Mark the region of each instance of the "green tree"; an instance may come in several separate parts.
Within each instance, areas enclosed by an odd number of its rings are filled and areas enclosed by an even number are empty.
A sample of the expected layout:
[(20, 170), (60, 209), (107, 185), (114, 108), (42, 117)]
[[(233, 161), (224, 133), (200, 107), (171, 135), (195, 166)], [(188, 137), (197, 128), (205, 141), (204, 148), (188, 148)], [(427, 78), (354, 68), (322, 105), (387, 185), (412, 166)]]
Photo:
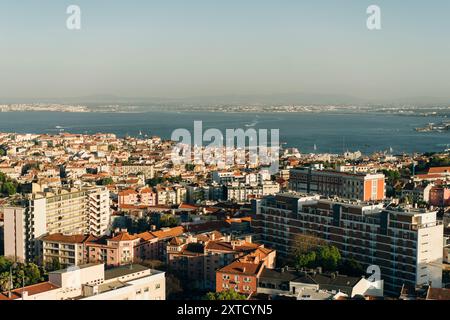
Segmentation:
[(400, 172), (395, 170), (382, 170), (382, 172), (385, 176), (389, 185), (394, 185), (401, 177)]
[(317, 254), (317, 259), (316, 266), (321, 266), (324, 270), (329, 271), (333, 271), (337, 270), (337, 268), (341, 260), (341, 256), (339, 250), (334, 246), (323, 246), (318, 249)]
[(10, 181), (7, 181), (2, 184), (1, 192), (5, 195), (11, 196), (17, 193), (17, 189), (15, 185)]
[(5, 292), (3, 291), (8, 291), (10, 288), (10, 273), (8, 272), (3, 272), (1, 273), (0, 274), (0, 291)]
[(150, 224), (148, 220), (148, 219), (144, 218), (140, 218), (133, 224), (133, 228), (132, 233), (141, 233), (149, 230), (150, 228)]
[(359, 277), (365, 274), (365, 271), (362, 265), (358, 262), (352, 258), (353, 259), (349, 259), (342, 261), (339, 267), (339, 272), (346, 275), (355, 277)]
[(160, 227), (168, 227), (170, 228), (178, 226), (178, 219), (174, 216), (170, 214), (166, 214), (166, 215), (161, 216), (160, 221)]
[[(19, 288), (24, 285), (26, 286), (36, 284), (45, 281), (45, 273), (43, 269), (39, 268), (36, 264), (32, 263), (17, 263), (13, 265), (13, 261), (10, 260), (4, 257), (0, 257), (0, 291), (5, 291), (10, 289), (10, 280), (12, 275), (13, 286), (11, 289)], [(10, 271), (13, 271), (11, 276)]]
[(244, 295), (240, 294), (234, 290), (226, 290), (228, 291), (216, 292), (210, 292), (205, 295), (204, 300), (227, 300), (231, 301), (236, 300), (246, 300), (246, 298)]
[(101, 185), (105, 186), (110, 185), (114, 183), (113, 179), (110, 177), (106, 177), (108, 178), (105, 178), (101, 180), (100, 181), (100, 185)]
[(51, 262), (49, 263), (47, 267), (47, 271), (56, 271), (62, 269), (61, 263), (60, 262), (58, 258), (53, 258)]
[(317, 257), (316, 252), (314, 251), (310, 251), (312, 252), (301, 254), (299, 254), (296, 258), (296, 265), (295, 263), (296, 268), (300, 269), (305, 268), (314, 268), (316, 263)]
[(0, 273), (5, 271), (9, 271), (9, 269), (12, 264), (12, 262), (10, 260), (3, 256), (0, 256)]

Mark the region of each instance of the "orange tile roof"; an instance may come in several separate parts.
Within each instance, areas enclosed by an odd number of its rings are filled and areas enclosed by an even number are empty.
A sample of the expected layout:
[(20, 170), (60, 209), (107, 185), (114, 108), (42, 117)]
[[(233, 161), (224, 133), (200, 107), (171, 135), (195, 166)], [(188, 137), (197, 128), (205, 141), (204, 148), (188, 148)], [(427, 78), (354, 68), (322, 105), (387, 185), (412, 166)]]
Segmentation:
[(137, 234), (135, 235), (145, 241), (152, 240), (150, 239), (154, 239), (157, 237), (152, 234), (153, 233), (146, 231), (148, 232), (139, 233), (141, 234)]
[(179, 209), (192, 209), (194, 210), (200, 208), (197, 206), (183, 203), (179, 206)]
[(184, 233), (184, 229), (182, 226), (178, 226), (178, 227), (171, 228), (167, 230), (160, 230), (152, 232), (151, 232), (153, 236), (154, 236), (161, 239), (173, 237), (181, 235)]
[(254, 276), (258, 275), (262, 268), (263, 268), (263, 264), (261, 263), (256, 264), (254, 263), (244, 263), (239, 261), (235, 261), (230, 264), (218, 270), (219, 271), (217, 272), (243, 275)]
[(134, 190), (130, 189), (126, 190), (124, 190), (120, 192), (119, 191), (119, 196), (135, 195), (139, 194)]
[(29, 296), (30, 296), (57, 289), (61, 287), (59, 287), (49, 282), (42, 282), (44, 283), (40, 283), (22, 288), (16, 289), (12, 291), (12, 296), (10, 299), (8, 296), (8, 292), (4, 292), (0, 294), (0, 300), (10, 300), (21, 299), (22, 297), (22, 290), (27, 292)]
[(433, 174), (419, 174), (414, 177), (416, 177), (422, 179), (436, 179), (444, 177), (440, 174), (435, 173)]
[(52, 234), (45, 236), (42, 238), (44, 241), (55, 242), (69, 243), (76, 244), (76, 243), (80, 244), (85, 242), (89, 240), (90, 236), (82, 235), (63, 235), (62, 233), (58, 233), (56, 234)]
[(211, 241), (209, 242), (208, 242), (205, 249), (207, 250), (222, 251), (226, 251), (231, 252), (235, 251), (233, 247), (230, 242), (215, 241)]
[(183, 242), (180, 238), (176, 237), (175, 237), (170, 241), (170, 245), (177, 246), (179, 246), (183, 244)]
[(433, 167), (429, 168), (429, 169), (428, 173), (430, 174), (443, 173), (450, 173), (450, 166), (445, 166), (447, 167)]
[(138, 237), (134, 235), (131, 235), (127, 232), (123, 232), (115, 236), (108, 240), (113, 241), (129, 241), (137, 239)]

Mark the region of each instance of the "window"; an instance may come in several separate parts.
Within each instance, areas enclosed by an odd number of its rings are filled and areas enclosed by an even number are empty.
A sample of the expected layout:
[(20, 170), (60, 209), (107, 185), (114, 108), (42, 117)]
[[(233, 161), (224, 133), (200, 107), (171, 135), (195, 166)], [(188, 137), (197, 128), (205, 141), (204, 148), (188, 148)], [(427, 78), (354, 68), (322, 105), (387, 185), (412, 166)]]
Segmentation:
[(229, 275), (223, 275), (222, 279), (223, 277), (223, 280), (229, 280), (230, 279)]
[(161, 286), (160, 283), (158, 283), (155, 285), (155, 289), (160, 289)]

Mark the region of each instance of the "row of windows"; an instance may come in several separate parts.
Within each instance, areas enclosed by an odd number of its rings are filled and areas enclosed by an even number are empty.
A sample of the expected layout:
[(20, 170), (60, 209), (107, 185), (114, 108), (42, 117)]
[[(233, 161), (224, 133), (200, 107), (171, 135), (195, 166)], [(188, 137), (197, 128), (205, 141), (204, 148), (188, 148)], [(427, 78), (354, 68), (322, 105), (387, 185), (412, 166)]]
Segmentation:
[[(222, 279), (225, 280), (230, 280), (230, 275), (226, 275), (226, 274), (222, 276)], [(251, 282), (251, 278), (249, 277), (244, 277), (243, 280), (245, 282)], [(240, 278), (238, 275), (235, 275), (234, 277), (234, 281), (238, 282)]]

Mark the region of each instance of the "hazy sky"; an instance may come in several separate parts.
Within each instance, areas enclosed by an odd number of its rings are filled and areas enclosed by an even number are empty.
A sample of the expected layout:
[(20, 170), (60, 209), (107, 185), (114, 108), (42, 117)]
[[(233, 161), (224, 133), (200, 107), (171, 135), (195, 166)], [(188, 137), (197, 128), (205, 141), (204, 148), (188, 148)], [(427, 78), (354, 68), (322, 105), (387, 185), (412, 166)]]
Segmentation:
[[(450, 97), (450, 0), (423, 1), (415, 0), (270, 0), (129, 0), (125, 1), (105, 0), (0, 0), (0, 100), (12, 97), (25, 98), (64, 97), (111, 94), (120, 96), (163, 97), (202, 96), (238, 94), (269, 94), (295, 92), (349, 95), (368, 98), (393, 98), (415, 96)], [(66, 7), (71, 4), (80, 5), (82, 12), (82, 28), (79, 32), (66, 30)], [(373, 3), (382, 8), (382, 31), (369, 31), (366, 27), (366, 8)]]

